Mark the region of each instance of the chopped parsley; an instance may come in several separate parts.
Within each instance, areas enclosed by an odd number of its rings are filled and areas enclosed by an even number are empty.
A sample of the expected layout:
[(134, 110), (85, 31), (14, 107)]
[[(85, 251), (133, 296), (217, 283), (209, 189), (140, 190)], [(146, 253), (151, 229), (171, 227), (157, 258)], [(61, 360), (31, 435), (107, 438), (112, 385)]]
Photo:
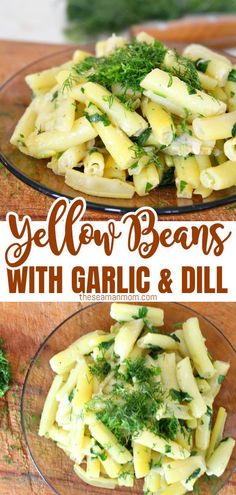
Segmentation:
[(165, 452), (166, 454), (171, 453), (171, 446), (169, 445), (165, 445)]
[(210, 60), (201, 59), (201, 58), (197, 60), (196, 59), (195, 64), (196, 68), (203, 73), (205, 73), (207, 69), (208, 65), (210, 61)]
[(188, 403), (192, 401), (192, 397), (186, 392), (181, 391), (174, 389), (170, 389), (170, 395), (172, 399), (177, 401), (181, 403)]
[(91, 115), (87, 112), (85, 110), (84, 114), (87, 119), (90, 123), (94, 123), (101, 122), (105, 125), (103, 126), (108, 126), (110, 125), (110, 121), (107, 115), (108, 114), (102, 113), (104, 114), (95, 113)]

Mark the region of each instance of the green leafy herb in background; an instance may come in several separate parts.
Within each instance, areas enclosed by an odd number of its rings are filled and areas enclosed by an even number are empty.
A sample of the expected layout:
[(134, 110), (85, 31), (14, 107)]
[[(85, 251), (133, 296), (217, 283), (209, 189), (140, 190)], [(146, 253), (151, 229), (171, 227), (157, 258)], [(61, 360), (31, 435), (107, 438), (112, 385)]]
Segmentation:
[(209, 0), (206, 2), (203, 0), (173, 0), (165, 1), (167, 0), (127, 0), (118, 0), (114, 1), (108, 0), (94, 0), (90, 2), (87, 0), (67, 0), (67, 9), (68, 25), (66, 32), (69, 38), (77, 41), (86, 37), (94, 40), (100, 34), (119, 32), (127, 28), (131, 25), (150, 20), (164, 20), (175, 19), (187, 14), (195, 14), (211, 12), (222, 12), (224, 13), (236, 11), (236, 0)]
[(6, 393), (9, 389), (11, 380), (11, 370), (10, 365), (5, 352), (2, 339), (0, 339), (0, 398), (2, 398)]

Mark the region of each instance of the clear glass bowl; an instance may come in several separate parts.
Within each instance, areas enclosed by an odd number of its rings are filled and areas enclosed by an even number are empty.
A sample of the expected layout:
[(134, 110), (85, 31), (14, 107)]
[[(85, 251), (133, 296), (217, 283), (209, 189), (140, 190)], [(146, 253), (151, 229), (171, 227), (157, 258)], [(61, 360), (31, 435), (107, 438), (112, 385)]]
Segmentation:
[[(108, 330), (112, 321), (110, 317), (110, 303), (98, 303), (86, 307), (80, 310), (61, 323), (47, 338), (40, 347), (32, 361), (26, 377), (22, 393), (21, 412), (21, 418), (24, 435), (31, 457), (42, 478), (57, 495), (70, 495), (102, 493), (101, 489), (89, 486), (80, 480), (74, 473), (72, 461), (50, 440), (38, 436), (39, 421), (45, 399), (53, 378), (53, 374), (49, 365), (49, 361), (52, 356), (66, 347), (80, 336), (97, 328)], [(235, 413), (236, 391), (235, 387), (236, 365), (236, 353), (230, 343), (221, 332), (208, 320), (181, 304), (169, 303), (151, 303), (147, 305), (162, 307), (165, 311), (165, 326), (163, 331), (169, 332), (173, 330), (173, 324), (195, 315), (199, 318), (202, 331), (207, 340), (208, 347), (214, 358), (229, 361), (231, 365), (230, 369), (215, 403), (216, 407), (223, 404), (227, 409), (228, 413), (225, 435), (236, 437), (236, 417)], [(203, 477), (198, 484), (199, 488), (199, 495), (215, 495), (226, 485), (236, 466), (236, 450), (235, 448), (226, 472), (220, 479)], [(124, 495), (129, 495), (131, 490), (123, 487), (116, 490)], [(142, 494), (141, 485), (137, 484), (133, 492)]]
[(45, 57), (29, 65), (22, 70), (18, 72), (3, 85), (0, 92), (0, 159), (10, 171), (27, 184), (41, 192), (54, 198), (63, 196), (71, 199), (79, 195), (86, 199), (88, 208), (109, 212), (120, 213), (128, 211), (134, 211), (139, 208), (145, 206), (153, 207), (159, 214), (173, 214), (201, 210), (225, 204), (236, 201), (236, 186), (225, 190), (213, 192), (210, 197), (203, 200), (198, 195), (194, 195), (193, 199), (178, 199), (176, 196), (176, 190), (174, 186), (164, 186), (151, 191), (148, 196), (142, 197), (135, 195), (131, 200), (123, 199), (113, 199), (90, 196), (74, 190), (65, 184), (63, 177), (55, 175), (46, 165), (47, 160), (40, 160), (27, 156), (23, 154), (8, 142), (16, 124), (24, 110), (31, 100), (31, 93), (25, 82), (25, 76), (30, 73), (37, 72), (61, 64), (70, 59), (74, 49), (68, 48), (61, 52)]

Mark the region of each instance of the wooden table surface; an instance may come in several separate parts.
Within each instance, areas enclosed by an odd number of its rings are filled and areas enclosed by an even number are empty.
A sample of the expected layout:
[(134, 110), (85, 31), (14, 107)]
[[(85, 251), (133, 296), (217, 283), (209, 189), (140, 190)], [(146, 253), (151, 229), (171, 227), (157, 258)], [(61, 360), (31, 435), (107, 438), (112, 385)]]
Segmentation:
[[(34, 190), (20, 181), (4, 168), (0, 168), (0, 219), (4, 219), (7, 212), (10, 210), (16, 211), (21, 215), (30, 214), (33, 219), (43, 219), (47, 214), (49, 208), (53, 200), (45, 195)], [(61, 51), (62, 45), (53, 45), (32, 43), (0, 41), (0, 85), (2, 83), (20, 69), (43, 56), (55, 53)], [(204, 221), (209, 220), (236, 220), (236, 203), (232, 206), (228, 205), (194, 213), (190, 213), (179, 215), (160, 215), (158, 219), (165, 220), (200, 220)], [(119, 219), (119, 216), (88, 210), (86, 214), (86, 219), (102, 220), (112, 216)]]
[[(0, 303), (0, 337), (4, 338), (8, 355), (13, 366), (14, 382), (5, 399), (0, 400), (0, 443), (1, 447), (0, 458), (0, 495), (51, 495), (50, 491), (42, 481), (32, 464), (25, 447), (21, 432), (19, 408), (21, 391), (25, 374), (30, 361), (44, 338), (65, 318), (81, 307), (82, 303), (23, 303)], [(189, 303), (186, 305), (207, 317), (220, 328), (236, 347), (236, 337), (234, 323), (236, 316), (236, 303), (221, 304), (217, 303)], [(236, 476), (234, 476), (226, 488), (222, 490), (221, 495), (236, 495)]]

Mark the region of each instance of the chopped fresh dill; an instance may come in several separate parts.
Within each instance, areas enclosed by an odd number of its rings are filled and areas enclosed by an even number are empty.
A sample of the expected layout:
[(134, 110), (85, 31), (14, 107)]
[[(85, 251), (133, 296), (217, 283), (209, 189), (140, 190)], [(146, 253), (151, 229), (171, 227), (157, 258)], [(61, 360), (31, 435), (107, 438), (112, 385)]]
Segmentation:
[(70, 393), (68, 397), (69, 402), (72, 402), (73, 398), (74, 398), (75, 390), (74, 388)]
[(140, 146), (146, 145), (145, 144), (149, 137), (152, 131), (151, 127), (147, 127), (140, 135), (134, 138), (134, 141)]
[(232, 128), (231, 135), (232, 133), (232, 137), (235, 137), (236, 135), (236, 121)]
[(89, 366), (90, 372), (94, 375), (100, 380), (104, 379), (111, 369), (111, 365), (106, 361), (104, 357), (100, 358), (98, 358), (94, 364)]
[(57, 89), (52, 95), (51, 102), (55, 101), (58, 97), (59, 92)]
[(160, 68), (170, 74), (170, 84), (172, 80), (172, 76), (177, 76), (193, 89), (201, 89), (201, 87), (196, 67), (192, 61), (180, 55), (175, 52), (176, 61), (177, 63), (175, 68), (165, 67), (165, 56), (168, 50), (161, 42), (156, 40), (152, 45), (145, 42), (140, 43), (134, 40), (122, 47), (118, 48), (107, 57), (98, 57), (91, 56), (73, 66), (72, 71), (68, 78), (64, 82), (63, 89), (72, 87), (75, 82), (79, 82), (82, 78), (99, 84), (111, 91), (113, 86), (117, 85), (121, 87), (123, 91), (123, 95), (116, 95), (124, 103), (133, 104), (126, 90), (131, 89), (134, 93), (143, 91), (140, 85), (141, 81), (155, 68)]
[(203, 59), (199, 58), (199, 59), (195, 61), (195, 63), (196, 69), (203, 73), (205, 73), (207, 69), (208, 65), (210, 61), (210, 60)]
[(144, 156), (148, 154), (147, 153), (144, 148), (136, 143), (134, 143), (130, 148), (134, 153), (134, 160), (138, 160)]
[(93, 123), (102, 122), (104, 126), (108, 126), (110, 125), (110, 121), (107, 115), (108, 114), (102, 113), (104, 114), (96, 113), (95, 113), (91, 115), (87, 112), (85, 110), (84, 114), (87, 119), (90, 123)]
[(160, 185), (163, 186), (169, 185), (173, 183), (174, 178), (174, 174), (175, 170), (174, 167), (171, 167), (164, 170), (163, 175), (160, 182)]
[(169, 76), (169, 81), (167, 86), (170, 87), (172, 86), (173, 82), (173, 77), (171, 73)]
[(17, 138), (17, 143), (24, 147), (26, 147), (25, 141), (25, 137), (24, 134), (20, 133), (19, 136), (18, 140)]
[(11, 381), (12, 376), (11, 369), (9, 362), (6, 356), (5, 351), (3, 347), (3, 343), (1, 339), (0, 348), (0, 398), (2, 398), (6, 393), (9, 389)]
[[(160, 383), (136, 383), (134, 387), (128, 388), (126, 382), (118, 382), (113, 386), (113, 390), (108, 399), (102, 395), (98, 395), (92, 399), (87, 405), (88, 410), (94, 412), (99, 420), (103, 422), (116, 437), (121, 445), (129, 445), (132, 438), (139, 434), (145, 427), (155, 431), (157, 421), (155, 416), (163, 400), (163, 394)], [(99, 404), (99, 412), (95, 407)], [(101, 405), (103, 406), (101, 410)]]
[(188, 109), (185, 108), (184, 110), (185, 112), (185, 116), (181, 123), (181, 127), (184, 132), (188, 131), (187, 130), (187, 121), (190, 114), (190, 111), (189, 113)]
[(187, 483), (193, 480), (198, 477), (199, 473), (200, 475), (201, 470), (200, 468), (196, 468), (198, 469), (194, 470), (192, 474), (187, 478), (186, 483)]
[(170, 395), (172, 399), (177, 401), (181, 403), (188, 403), (192, 401), (192, 398), (188, 393), (174, 389), (170, 389)]
[(145, 364), (145, 360), (142, 356), (133, 360), (127, 358), (125, 361), (126, 370), (122, 374), (118, 374), (119, 378), (120, 378), (129, 383), (136, 382), (140, 383), (144, 383), (151, 380), (153, 376), (157, 376), (160, 375), (160, 368), (156, 367), (147, 367)]
[(111, 340), (100, 342), (100, 344), (98, 346), (99, 350), (101, 350), (105, 351), (109, 349), (113, 344), (114, 343), (114, 339), (111, 339)]
[(154, 360), (158, 358), (158, 355), (163, 353), (164, 351), (161, 347), (152, 345), (149, 346), (149, 347), (151, 350), (149, 354)]
[(182, 193), (186, 187), (187, 186), (187, 182), (183, 180), (181, 180), (179, 184), (179, 189), (180, 193)]
[(174, 334), (168, 334), (169, 338), (170, 337), (177, 342), (180, 343), (180, 340), (178, 336)]
[(149, 192), (153, 187), (153, 184), (148, 182), (147, 181), (145, 189), (145, 193)]
[(143, 320), (145, 325), (150, 333), (157, 333), (159, 332), (157, 328), (158, 327), (156, 327), (150, 323), (150, 321), (148, 319), (144, 318)]
[(133, 317), (135, 319), (142, 319), (146, 317), (148, 312), (148, 308), (144, 306), (143, 306), (141, 307), (140, 307), (138, 311), (138, 315)]
[(93, 457), (96, 458), (100, 459), (101, 461), (105, 461), (107, 459), (107, 455), (103, 447), (96, 441), (95, 445), (90, 449), (90, 451)]
[(236, 82), (236, 69), (232, 69), (229, 74), (228, 77), (228, 81), (235, 82)]
[(115, 95), (111, 94), (112, 95), (104, 96), (103, 99), (105, 102), (108, 102), (108, 105), (110, 109), (114, 101)]
[(58, 160), (59, 160), (63, 153), (64, 152), (60, 152), (56, 153), (55, 157), (57, 161)]
[[(196, 94), (197, 92), (196, 88), (192, 86), (189, 84), (187, 84), (187, 88), (189, 95)], [(201, 98), (201, 95), (200, 96)]]
[(217, 382), (218, 380), (218, 384), (222, 384), (225, 378), (225, 375), (219, 375), (218, 378)]

